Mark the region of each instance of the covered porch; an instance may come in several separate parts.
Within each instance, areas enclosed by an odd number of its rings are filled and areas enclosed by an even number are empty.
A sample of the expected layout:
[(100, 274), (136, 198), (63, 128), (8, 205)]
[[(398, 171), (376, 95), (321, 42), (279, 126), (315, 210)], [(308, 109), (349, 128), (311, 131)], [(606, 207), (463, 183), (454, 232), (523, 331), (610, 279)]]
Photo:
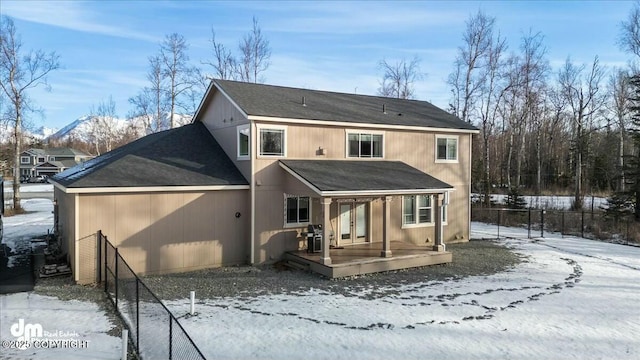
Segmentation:
[[(284, 259), (307, 269), (332, 278), (447, 263), (452, 261), (452, 254), (446, 250), (443, 240), (442, 210), (445, 193), (452, 190), (451, 186), (421, 171), (401, 162), (383, 161), (311, 160), (280, 160), (280, 166), (295, 178), (319, 195), (321, 215), (317, 222), (321, 227), (322, 238), (319, 248), (287, 252)], [(392, 201), (402, 202), (405, 196), (416, 198), (427, 194), (431, 202), (429, 215), (434, 236), (428, 245), (419, 245), (403, 239), (404, 214), (392, 213)], [(378, 211), (370, 211), (374, 202), (378, 204)], [(377, 231), (372, 231), (371, 223), (376, 223)], [(365, 226), (359, 228), (360, 220), (364, 220)]]

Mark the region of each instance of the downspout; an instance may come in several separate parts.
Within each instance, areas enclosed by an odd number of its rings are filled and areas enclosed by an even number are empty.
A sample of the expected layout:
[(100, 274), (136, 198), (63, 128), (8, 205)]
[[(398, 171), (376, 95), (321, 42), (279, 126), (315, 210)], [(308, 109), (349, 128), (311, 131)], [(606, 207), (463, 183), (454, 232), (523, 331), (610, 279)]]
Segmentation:
[(73, 194), (74, 200), (74, 236), (73, 234), (74, 240), (74, 268), (72, 268), (74, 275), (74, 279), (77, 284), (80, 278), (79, 275), (80, 269), (79, 262), (80, 262), (78, 237), (79, 231), (79, 194)]
[(250, 265), (255, 265), (255, 233), (256, 229), (255, 225), (256, 215), (256, 207), (255, 200), (256, 196), (255, 181), (255, 171), (256, 149), (256, 127), (253, 121), (250, 120), (250, 159), (251, 163), (250, 190), (251, 225), (250, 246)]

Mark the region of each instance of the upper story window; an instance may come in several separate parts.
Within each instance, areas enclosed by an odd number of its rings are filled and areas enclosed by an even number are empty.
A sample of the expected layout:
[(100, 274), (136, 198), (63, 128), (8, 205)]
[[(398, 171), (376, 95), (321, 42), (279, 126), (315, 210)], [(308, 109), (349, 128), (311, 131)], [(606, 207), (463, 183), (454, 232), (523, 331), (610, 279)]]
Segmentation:
[(30, 161), (32, 159), (28, 156), (21, 156), (21, 164), (30, 164)]
[(45, 162), (45, 157), (38, 157), (37, 160), (38, 163), (42, 163)]
[(248, 124), (244, 125), (237, 126), (237, 160), (247, 160), (249, 157), (250, 129)]
[(379, 133), (371, 133), (349, 132), (347, 134), (347, 157), (370, 158), (382, 158), (384, 145), (383, 140), (383, 134)]
[(436, 135), (436, 162), (458, 162), (458, 136), (444, 136)]
[(286, 156), (286, 127), (280, 126), (267, 126), (263, 127), (259, 127), (259, 156), (277, 156), (282, 157)]
[(54, 156), (50, 156), (49, 159), (49, 161), (56, 161), (56, 158)]

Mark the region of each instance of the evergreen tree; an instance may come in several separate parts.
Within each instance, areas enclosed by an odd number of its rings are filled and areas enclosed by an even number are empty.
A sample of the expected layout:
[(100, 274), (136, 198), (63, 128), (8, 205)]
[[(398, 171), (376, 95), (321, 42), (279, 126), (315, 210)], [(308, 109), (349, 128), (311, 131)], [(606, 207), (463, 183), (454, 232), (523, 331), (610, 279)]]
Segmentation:
[(631, 127), (629, 131), (635, 150), (633, 154), (626, 157), (625, 166), (625, 190), (615, 194), (623, 201), (629, 202), (632, 206), (632, 210), (636, 221), (640, 221), (640, 74), (636, 74), (630, 78), (631, 90), (630, 104), (631, 122)]

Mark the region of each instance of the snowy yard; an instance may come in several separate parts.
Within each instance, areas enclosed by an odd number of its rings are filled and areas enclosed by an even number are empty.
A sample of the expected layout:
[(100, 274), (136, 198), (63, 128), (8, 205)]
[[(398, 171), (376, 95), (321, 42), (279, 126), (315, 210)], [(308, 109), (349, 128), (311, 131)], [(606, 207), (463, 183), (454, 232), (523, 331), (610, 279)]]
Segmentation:
[[(341, 294), (315, 289), (275, 295), (198, 299), (197, 316), (180, 318), (181, 323), (208, 359), (512, 359), (640, 359), (640, 307), (637, 302), (640, 297), (640, 248), (631, 247), (551, 234), (542, 239), (526, 240), (526, 230), (501, 227), (500, 234), (512, 237), (499, 241), (526, 257), (526, 261), (507, 272), (486, 276), (468, 277), (456, 280), (406, 283), (388, 288), (351, 289)], [(1, 349), (1, 359), (118, 359), (120, 339), (106, 334), (112, 326), (103, 310), (93, 303), (84, 301), (65, 301), (29, 292), (0, 296), (0, 340), (14, 340), (9, 328), (22, 318), (27, 323), (42, 325), (44, 331), (70, 332), (76, 340), (89, 340), (87, 349)], [(6, 244), (17, 247), (18, 239), (45, 232), (52, 225), (50, 200), (23, 200), (29, 213), (5, 218)], [(190, 309), (186, 299), (165, 301), (176, 316), (184, 316)], [(495, 234), (495, 226), (472, 223), (473, 237), (480, 238)], [(337, 284), (350, 287), (348, 280)]]
[[(532, 241), (526, 239), (526, 230), (504, 229), (521, 238), (500, 241), (529, 259), (509, 272), (489, 276), (465, 278), (457, 281), (404, 284), (394, 287), (397, 293), (374, 301), (366, 299), (369, 292), (383, 292), (389, 289), (372, 288), (346, 296), (311, 290), (294, 294), (238, 298), (202, 299), (197, 307), (198, 316), (181, 319), (183, 325), (206, 356), (211, 359), (417, 359), (542, 359), (636, 359), (640, 357), (640, 308), (637, 303), (640, 293), (640, 249), (636, 248), (575, 238), (549, 237)], [(188, 312), (190, 307), (186, 301), (166, 301), (169, 307), (178, 317)], [(475, 222), (472, 228), (477, 237), (494, 232), (494, 228)]]
[[(120, 339), (106, 334), (114, 326), (109, 320), (104, 310), (94, 303), (86, 301), (64, 301), (54, 297), (43, 296), (31, 291), (0, 296), (0, 359), (118, 359), (120, 355)], [(29, 239), (46, 233), (53, 226), (52, 201), (43, 199), (26, 199), (21, 202), (27, 213), (4, 218), (5, 233), (3, 243), (15, 253), (31, 245)], [(37, 349), (34, 342), (31, 347), (23, 350), (15, 348), (17, 337), (12, 334), (11, 327), (19, 323), (22, 318), (25, 324), (40, 325), (44, 336), (39, 338), (37, 345), (42, 347)], [(46, 187), (51, 185), (38, 185), (38, 187)], [(51, 348), (41, 348), (47, 345)], [(68, 348), (74, 346), (78, 348)]]

